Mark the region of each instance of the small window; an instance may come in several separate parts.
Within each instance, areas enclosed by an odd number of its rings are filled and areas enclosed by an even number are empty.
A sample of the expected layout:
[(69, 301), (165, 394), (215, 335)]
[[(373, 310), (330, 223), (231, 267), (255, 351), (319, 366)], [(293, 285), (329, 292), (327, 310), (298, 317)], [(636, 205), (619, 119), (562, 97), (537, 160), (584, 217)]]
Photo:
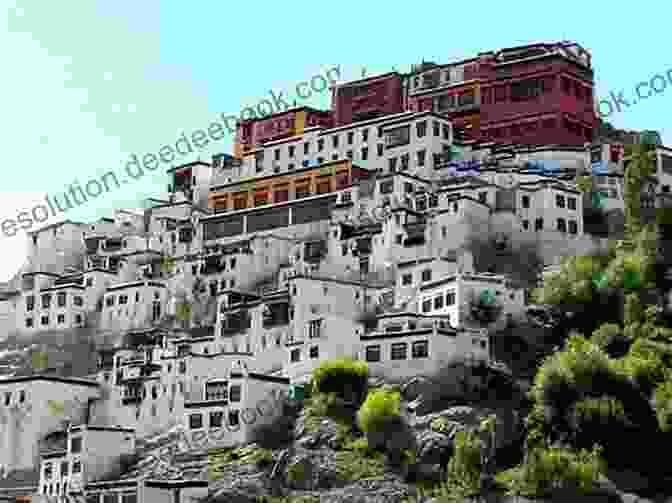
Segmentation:
[(229, 401), (232, 402), (240, 402), (241, 398), (241, 385), (231, 385), (229, 391)]
[(44, 478), (48, 480), (52, 478), (53, 472), (53, 467), (52, 463), (45, 463), (44, 466)]
[(427, 299), (422, 301), (422, 312), (425, 313), (430, 312), (432, 308), (432, 301), (431, 299)]
[(290, 354), (291, 362), (299, 362), (300, 360), (300, 349), (293, 349)]
[(25, 323), (26, 328), (30, 328), (34, 326), (34, 322), (33, 318), (26, 318)]
[(402, 286), (411, 285), (412, 283), (412, 274), (408, 273), (410, 274), (404, 274), (402, 277)]
[(74, 461), (72, 465), (72, 473), (79, 473), (83, 470), (82, 469), (81, 461), (76, 460), (78, 461)]
[(455, 292), (447, 292), (446, 295), (446, 306), (451, 306), (455, 304), (456, 300), (456, 296)]
[(569, 197), (567, 201), (569, 210), (576, 210), (577, 206), (576, 205), (576, 198), (570, 197)]
[(523, 220), (522, 222), (522, 226), (524, 230), (528, 230), (529, 228), (529, 220)]
[(565, 199), (563, 195), (556, 195), (556, 206), (559, 208), (565, 208)]
[(522, 204), (523, 208), (529, 208), (530, 206), (530, 197), (526, 195), (522, 196)]
[(199, 429), (203, 427), (203, 419), (202, 414), (198, 413), (199, 414), (191, 414), (189, 417), (189, 425), (190, 429)]
[(49, 323), (49, 317), (47, 316), (42, 316), (41, 319), (41, 325), (48, 325)]
[(319, 356), (319, 347), (317, 346), (312, 346), (309, 352), (310, 358), (318, 358)]
[(229, 411), (228, 420), (229, 425), (233, 426), (237, 426), (240, 422), (239, 417), (239, 411), (235, 410), (233, 411)]
[(221, 411), (216, 411), (214, 412), (210, 412), (209, 417), (209, 424), (210, 428), (218, 428), (222, 427), (223, 419), (223, 414), (225, 414)]
[(366, 347), (365, 354), (365, 358), (367, 362), (377, 362), (381, 361), (381, 345), (372, 345)]
[(565, 219), (561, 218), (558, 218), (557, 221), (557, 230), (560, 232), (565, 232), (567, 231)]
[(20, 403), (24, 403), (25, 401), (26, 395), (24, 390), (21, 390), (19, 393), (19, 401)]
[(572, 234), (577, 234), (578, 232), (578, 226), (576, 221), (572, 220), (570, 220), (569, 223), (569, 233)]
[(66, 461), (60, 463), (61, 478), (62, 477), (67, 476), (69, 472), (69, 463)]
[(429, 269), (425, 269), (427, 270), (423, 270), (422, 273), (421, 278), (423, 282), (431, 281), (432, 275), (432, 271)]
[(412, 358), (428, 358), (428, 341), (417, 341), (412, 343)]
[(407, 348), (408, 344), (404, 342), (402, 343), (393, 343), (391, 346), (391, 360), (405, 360), (407, 357)]
[(444, 299), (443, 295), (442, 295), (434, 298), (434, 308), (435, 310), (442, 309), (444, 304), (443, 305)]
[(82, 448), (82, 437), (73, 437), (75, 438), (71, 438), (70, 445), (70, 452), (73, 453), (77, 453), (81, 452)]
[(544, 226), (543, 218), (537, 218), (535, 221), (535, 231), (538, 231), (543, 230), (543, 224)]
[(484, 203), (488, 202), (487, 201), (487, 192), (480, 192), (478, 195), (479, 202)]

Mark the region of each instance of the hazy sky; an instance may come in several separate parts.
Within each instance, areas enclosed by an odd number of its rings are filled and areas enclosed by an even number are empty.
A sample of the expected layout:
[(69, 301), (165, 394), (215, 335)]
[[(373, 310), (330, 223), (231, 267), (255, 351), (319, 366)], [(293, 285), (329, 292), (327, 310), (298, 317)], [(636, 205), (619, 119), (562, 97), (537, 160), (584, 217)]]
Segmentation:
[[(353, 80), (366, 65), (370, 74), (388, 72), (395, 65), (403, 71), (424, 59), (444, 63), (475, 56), (478, 52), (534, 42), (572, 39), (591, 50), (596, 74), (596, 95), (602, 97), (624, 88), (626, 99), (636, 84), (672, 69), (672, 58), (666, 38), (672, 7), (668, 2), (652, 8), (619, 8), (618, 3), (566, 1), (555, 7), (527, 1), (479, 7), (425, 1), (415, 14), (388, 4), (343, 1), (326, 5), (297, 1), (290, 3), (203, 2), (115, 1), (70, 0), (66, 2), (8, 0), (0, 8), (0, 53), (3, 63), (0, 99), (0, 138), (3, 160), (0, 206), (0, 220), (15, 218), (22, 209), (29, 210), (48, 193), (58, 193), (75, 180), (82, 184), (110, 170), (119, 170), (134, 152), (139, 156), (175, 142), (181, 133), (205, 128), (223, 112), (234, 113), (268, 95), (269, 89), (290, 91), (296, 84), (340, 63), (342, 80)], [(68, 218), (85, 221), (111, 215), (114, 207), (139, 207), (143, 198), (162, 192), (169, 181), (163, 165), (149, 175), (66, 213)], [(665, 144), (672, 144), (672, 129), (666, 116), (672, 108), (672, 85), (669, 81), (665, 91), (608, 118), (616, 127), (660, 130)], [(22, 230), (12, 239), (0, 234), (0, 281), (8, 279), (25, 260), (26, 236)], [(212, 152), (231, 152), (231, 138), (227, 133), (225, 139), (200, 151), (201, 158), (208, 159)], [(331, 102), (328, 92), (303, 103), (324, 108)], [(57, 222), (54, 216), (40, 225)], [(180, 161), (196, 160), (195, 154)]]

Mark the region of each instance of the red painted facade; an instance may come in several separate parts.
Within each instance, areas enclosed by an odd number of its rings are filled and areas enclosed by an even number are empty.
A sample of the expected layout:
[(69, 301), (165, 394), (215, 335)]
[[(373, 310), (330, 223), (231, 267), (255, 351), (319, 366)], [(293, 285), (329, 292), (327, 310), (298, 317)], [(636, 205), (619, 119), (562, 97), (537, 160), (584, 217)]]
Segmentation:
[(401, 75), (394, 73), (357, 81), (336, 87), (332, 95), (332, 108), (334, 116), (334, 126), (336, 127), (384, 115), (404, 112), (403, 99), (403, 84)]

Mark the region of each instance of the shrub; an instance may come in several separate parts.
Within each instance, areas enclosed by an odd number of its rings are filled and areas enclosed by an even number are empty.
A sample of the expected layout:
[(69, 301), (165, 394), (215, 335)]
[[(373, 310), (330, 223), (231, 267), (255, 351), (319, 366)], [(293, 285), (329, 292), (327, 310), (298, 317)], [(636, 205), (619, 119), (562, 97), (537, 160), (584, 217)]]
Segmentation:
[(349, 358), (340, 359), (323, 362), (313, 373), (313, 392), (320, 393), (334, 393), (338, 396), (346, 400), (352, 400), (359, 401), (364, 395), (366, 391), (368, 379), (368, 365), (364, 362), (356, 361)]
[(400, 392), (384, 388), (380, 388), (369, 393), (365, 401), (358, 412), (358, 425), (363, 432), (368, 433), (382, 432), (391, 422), (395, 422), (401, 419), (400, 412)]
[(661, 431), (666, 432), (666, 433), (672, 431), (672, 376), (668, 376), (668, 379), (664, 383), (659, 384), (655, 392), (656, 414)]
[(584, 450), (576, 451), (560, 448), (534, 448), (530, 452), (526, 463), (500, 473), (496, 477), (497, 482), (507, 489), (509, 495), (529, 497), (540, 497), (549, 495), (554, 488), (570, 488), (575, 489), (582, 493), (590, 493), (593, 488), (593, 484), (606, 469), (604, 462), (600, 458), (601, 449), (595, 445), (591, 451)]
[(287, 469), (287, 473), (288, 481), (294, 483), (300, 482), (304, 482), (306, 477), (306, 467), (304, 462), (299, 461), (290, 465)]

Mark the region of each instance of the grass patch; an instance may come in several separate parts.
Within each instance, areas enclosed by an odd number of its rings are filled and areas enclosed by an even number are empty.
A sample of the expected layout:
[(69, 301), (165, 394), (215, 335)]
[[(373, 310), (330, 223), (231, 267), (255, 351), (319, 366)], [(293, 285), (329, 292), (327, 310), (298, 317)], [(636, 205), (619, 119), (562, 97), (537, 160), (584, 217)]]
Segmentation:
[(371, 478), (376, 479), (382, 478), (385, 473), (385, 457), (384, 453), (370, 448), (366, 439), (362, 438), (350, 441), (345, 446), (344, 450), (336, 452), (336, 469), (338, 479), (345, 482)]
[(217, 480), (225, 473), (227, 464), (253, 464), (261, 468), (272, 466), (274, 461), (271, 450), (257, 447), (237, 447), (235, 448), (229, 448), (211, 449), (208, 453), (208, 470), (210, 480)]

